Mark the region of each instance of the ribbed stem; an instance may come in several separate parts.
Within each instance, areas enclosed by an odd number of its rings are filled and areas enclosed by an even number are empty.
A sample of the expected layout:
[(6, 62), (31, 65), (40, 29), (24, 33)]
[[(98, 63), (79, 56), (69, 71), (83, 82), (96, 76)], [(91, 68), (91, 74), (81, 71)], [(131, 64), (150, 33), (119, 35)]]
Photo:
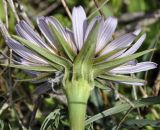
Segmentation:
[(86, 104), (78, 103), (70, 103), (69, 106), (69, 110), (70, 124), (70, 130), (84, 130), (85, 126), (85, 122), (86, 108)]
[(76, 81), (68, 82), (66, 86), (66, 93), (68, 102), (69, 114), (70, 126), (70, 130), (84, 130), (85, 126), (85, 120), (86, 110), (87, 104), (91, 89), (91, 87), (88, 83), (87, 81), (81, 79), (81, 80)]

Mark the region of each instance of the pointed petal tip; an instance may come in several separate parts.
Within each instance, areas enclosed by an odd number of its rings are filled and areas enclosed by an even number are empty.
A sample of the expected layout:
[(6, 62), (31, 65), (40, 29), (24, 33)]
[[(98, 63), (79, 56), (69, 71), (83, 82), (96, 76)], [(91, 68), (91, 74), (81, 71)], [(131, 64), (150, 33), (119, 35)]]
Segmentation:
[(83, 10), (85, 9), (80, 5), (78, 6), (74, 6), (73, 9), (74, 11), (78, 9)]
[(74, 14), (75, 15), (79, 13), (80, 15), (86, 18), (86, 14), (84, 8), (81, 6), (75, 6), (72, 11), (72, 18)]
[(140, 34), (141, 30), (141, 28), (136, 29), (133, 33), (134, 35), (138, 36)]
[(118, 22), (118, 19), (117, 18), (113, 16), (110, 16), (106, 19), (110, 19), (116, 21), (114, 22)]
[(36, 20), (37, 23), (38, 25), (40, 20), (44, 20), (46, 18), (43, 16), (38, 16), (37, 15)]

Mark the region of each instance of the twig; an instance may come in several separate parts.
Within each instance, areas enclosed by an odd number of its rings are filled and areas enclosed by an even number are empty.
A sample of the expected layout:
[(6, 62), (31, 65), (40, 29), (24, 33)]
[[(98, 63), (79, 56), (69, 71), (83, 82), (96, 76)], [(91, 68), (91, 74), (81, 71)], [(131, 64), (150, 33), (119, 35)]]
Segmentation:
[(110, 86), (112, 90), (116, 93), (118, 99), (122, 99), (132, 106), (133, 108), (134, 106), (134, 104), (126, 97), (122, 94), (118, 92), (119, 91), (115, 88), (114, 87), (112, 83), (110, 83)]
[[(134, 85), (132, 85), (133, 90), (132, 88), (133, 91), (133, 95), (135, 100), (138, 100), (137, 91), (137, 87)], [(140, 110), (141, 109), (137, 108), (137, 113), (138, 111), (139, 116), (138, 116), (140, 120), (141, 116)], [(133, 75), (134, 77), (136, 76), (134, 75)]]
[(72, 16), (70, 11), (67, 5), (65, 0), (61, 0), (61, 2), (68, 15), (70, 19), (71, 20), (72, 20)]
[(105, 2), (100, 5), (102, 6), (100, 6), (93, 12), (88, 16), (88, 20), (89, 19), (98, 11), (110, 0), (105, 0)]
[(152, 95), (157, 96), (159, 92), (160, 88), (160, 72), (159, 70), (158, 75), (155, 81), (152, 91)]
[(154, 19), (152, 18), (157, 19), (159, 19), (160, 17), (160, 10), (156, 10), (156, 11), (149, 13), (140, 12), (136, 13), (127, 13), (122, 15), (119, 19), (119, 23), (122, 24), (126, 24), (124, 25), (131, 23), (141, 21), (145, 19), (149, 20), (147, 19)]
[[(11, 69), (9, 66), (8, 71), (8, 79), (9, 93), (9, 102), (11, 107), (13, 104), (12, 99), (13, 101), (13, 93), (12, 95), (13, 91), (13, 87), (11, 73)], [(12, 57), (12, 51), (10, 48), (9, 53), (9, 57), (11, 57), (7, 60), (9, 60), (8, 63), (11, 64), (12, 60), (11, 61)]]
[(9, 24), (8, 23), (8, 13), (7, 4), (6, 0), (3, 0), (4, 9), (5, 13), (5, 18), (6, 26), (8, 29)]
[(21, 1), (16, 0), (17, 7), (17, 11), (20, 16), (26, 21), (27, 21), (27, 23), (33, 27), (34, 27), (34, 26), (29, 18), (26, 13), (24, 9), (24, 6), (19, 2)]
[(21, 21), (20, 20), (15, 7), (13, 0), (7, 0), (7, 1), (9, 4), (16, 18), (17, 22)]
[[(93, 0), (95, 4), (95, 5), (97, 8), (98, 9), (99, 8), (99, 4), (98, 4), (97, 0)], [(100, 15), (104, 17), (105, 19), (105, 16), (101, 9), (99, 9), (99, 11)]]
[(55, 2), (57, 3), (54, 3), (50, 6), (47, 8), (45, 8), (47, 9), (37, 14), (37, 16), (44, 16), (48, 14), (58, 7), (60, 4), (60, 2)]
[(115, 130), (119, 130), (122, 124), (125, 120), (128, 115), (132, 110), (132, 107), (129, 108), (129, 109), (121, 120), (115, 129)]
[(4, 39), (6, 39), (7, 37), (11, 37), (10, 36), (3, 22), (0, 20), (0, 31)]

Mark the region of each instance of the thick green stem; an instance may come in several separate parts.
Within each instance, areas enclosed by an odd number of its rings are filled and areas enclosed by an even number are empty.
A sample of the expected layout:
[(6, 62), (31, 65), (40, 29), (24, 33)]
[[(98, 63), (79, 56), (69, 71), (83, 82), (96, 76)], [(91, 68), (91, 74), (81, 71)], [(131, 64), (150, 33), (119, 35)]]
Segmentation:
[(67, 101), (68, 99), (69, 112), (70, 128), (72, 130), (84, 130), (85, 126), (85, 120), (86, 110), (87, 104), (91, 89), (91, 87), (87, 81), (82, 79), (77, 81), (68, 82), (65, 91), (66, 89)]
[(86, 104), (78, 103), (70, 103), (69, 105), (69, 109), (70, 123), (70, 130), (84, 130), (85, 126), (84, 127), (85, 123), (86, 108)]

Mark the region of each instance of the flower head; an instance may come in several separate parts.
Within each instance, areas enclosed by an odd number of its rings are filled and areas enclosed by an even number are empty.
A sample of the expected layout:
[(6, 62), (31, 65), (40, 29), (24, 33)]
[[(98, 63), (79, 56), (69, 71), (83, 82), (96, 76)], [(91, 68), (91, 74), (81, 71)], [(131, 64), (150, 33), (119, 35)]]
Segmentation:
[[(146, 33), (140, 36), (140, 29), (130, 33), (121, 36), (115, 39), (113, 37), (117, 24), (117, 19), (114, 17), (108, 17), (106, 20), (99, 16), (93, 18), (89, 23), (84, 10), (81, 6), (73, 8), (72, 17), (72, 29), (66, 28), (63, 27), (56, 18), (50, 17), (37, 17), (37, 22), (39, 29), (42, 33), (43, 37), (35, 30), (28, 24), (23, 20), (19, 22), (16, 26), (16, 32), (21, 37), (17, 37), (11, 38), (10, 36), (6, 36), (5, 38), (8, 45), (15, 53), (18, 57), (18, 63), (24, 66), (28, 69), (35, 71), (34, 66), (39, 66), (41, 67), (40, 71), (54, 71), (64, 70), (68, 67), (69, 69), (79, 65), (80, 66), (85, 66), (85, 63), (89, 64), (85, 69), (81, 67), (73, 69), (77, 73), (90, 73), (90, 71), (93, 71), (94, 80), (103, 79), (111, 81), (124, 83), (129, 84), (142, 85), (144, 81), (134, 78), (127, 76), (129, 74), (145, 71), (156, 68), (156, 64), (149, 61), (139, 63), (134, 59), (146, 53), (150, 52), (150, 50), (139, 53), (133, 54), (138, 50), (142, 44), (146, 37)], [(29, 66), (33, 66), (30, 69)]]

